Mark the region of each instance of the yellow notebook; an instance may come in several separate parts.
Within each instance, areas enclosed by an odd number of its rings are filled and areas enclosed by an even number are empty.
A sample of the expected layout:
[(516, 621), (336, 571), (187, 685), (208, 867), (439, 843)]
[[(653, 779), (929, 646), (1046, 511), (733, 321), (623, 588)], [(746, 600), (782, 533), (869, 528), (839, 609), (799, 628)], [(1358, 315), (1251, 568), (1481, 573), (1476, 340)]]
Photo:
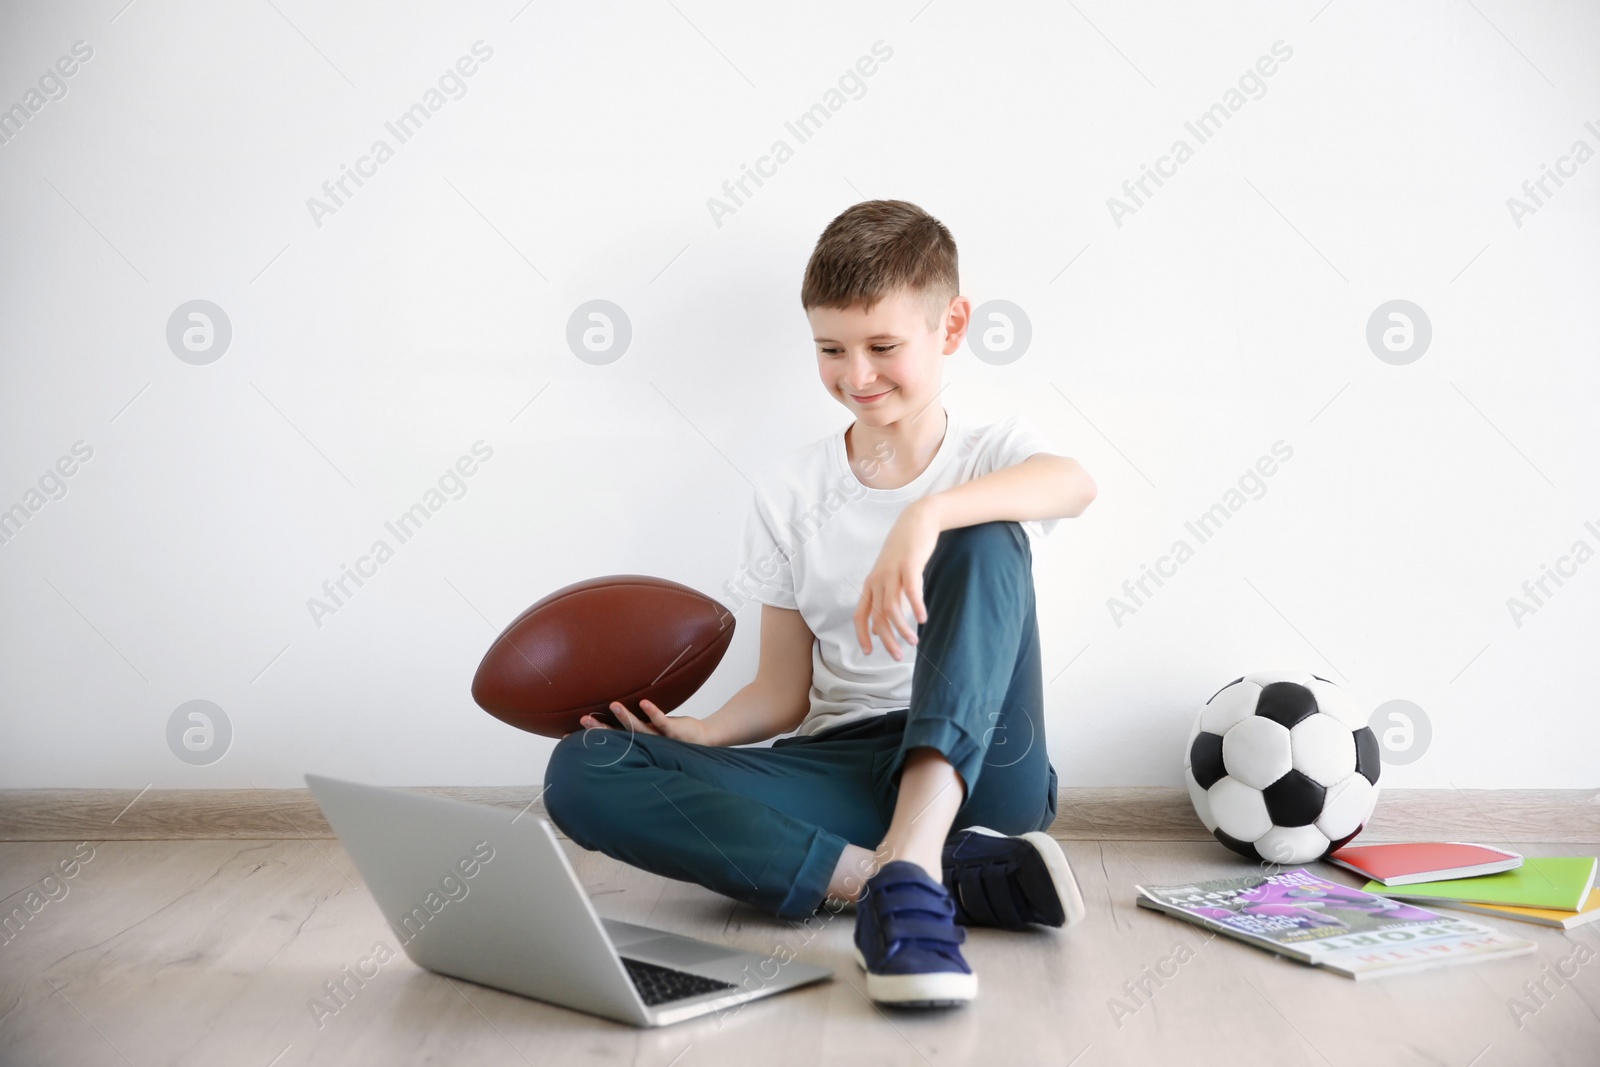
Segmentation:
[(1575, 911), (1477, 903), (1453, 902), (1440, 902), (1439, 906), (1465, 910), (1565, 929), (1569, 929), (1593, 921), (1600, 920), (1600, 887), (1592, 890), (1582, 910)]

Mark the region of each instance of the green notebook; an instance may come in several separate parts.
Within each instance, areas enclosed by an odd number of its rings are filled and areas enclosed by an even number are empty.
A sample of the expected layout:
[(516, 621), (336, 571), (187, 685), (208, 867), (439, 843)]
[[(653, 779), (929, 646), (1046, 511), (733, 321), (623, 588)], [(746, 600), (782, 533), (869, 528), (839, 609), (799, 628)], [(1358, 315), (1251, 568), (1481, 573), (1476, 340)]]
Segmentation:
[(1596, 877), (1597, 861), (1595, 857), (1525, 857), (1520, 867), (1495, 874), (1390, 887), (1370, 880), (1362, 891), (1392, 898), (1448, 905), (1451, 901), (1497, 904), (1576, 911), (1588, 896)]

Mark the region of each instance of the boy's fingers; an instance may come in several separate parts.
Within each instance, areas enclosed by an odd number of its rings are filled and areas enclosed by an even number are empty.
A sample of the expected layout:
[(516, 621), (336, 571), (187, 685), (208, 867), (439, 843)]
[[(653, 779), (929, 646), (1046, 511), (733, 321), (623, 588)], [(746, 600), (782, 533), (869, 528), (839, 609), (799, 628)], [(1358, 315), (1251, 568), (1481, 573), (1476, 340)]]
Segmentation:
[(915, 627), (903, 608), (897, 605), (893, 619), (896, 628), (909, 644), (915, 645), (916, 641)]
[(864, 594), (858, 605), (854, 614), (854, 624), (858, 643), (864, 654), (871, 655), (871, 639), (868, 624), (868, 599)]
[(903, 632), (908, 643), (913, 645), (917, 643), (916, 627), (918, 604), (920, 600), (920, 595), (915, 582), (908, 573), (900, 594), (896, 600), (895, 621), (898, 628)]
[(683, 739), (679, 736), (682, 724), (681, 719), (670, 716), (651, 701), (647, 700), (641, 700), (641, 707), (645, 709), (660, 734), (673, 739)]
[(610, 706), (613, 713), (630, 731), (653, 732), (646, 723), (642, 723), (619, 702), (615, 702)]
[(900, 607), (901, 598), (897, 591), (890, 603), (896, 605), (892, 610), (879, 611), (879, 616), (883, 620), (886, 644), (893, 640), (895, 650), (899, 652), (899, 642), (901, 638), (910, 636), (902, 611)]
[(651, 716), (657, 732), (664, 736), (676, 738), (679, 724), (678, 720), (669, 716), (652, 705), (653, 710)]
[(885, 624), (879, 635), (885, 647), (898, 662), (902, 657), (900, 647), (894, 632), (893, 624)]

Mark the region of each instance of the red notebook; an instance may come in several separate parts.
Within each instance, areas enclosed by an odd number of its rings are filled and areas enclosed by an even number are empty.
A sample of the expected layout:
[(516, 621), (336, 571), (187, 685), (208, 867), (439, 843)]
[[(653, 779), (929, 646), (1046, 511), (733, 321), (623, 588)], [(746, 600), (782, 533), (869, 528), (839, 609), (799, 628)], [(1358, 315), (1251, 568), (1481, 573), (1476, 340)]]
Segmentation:
[(1327, 858), (1331, 862), (1364, 875), (1388, 887), (1497, 873), (1522, 866), (1521, 854), (1477, 844), (1454, 842), (1415, 842), (1348, 846), (1335, 851)]

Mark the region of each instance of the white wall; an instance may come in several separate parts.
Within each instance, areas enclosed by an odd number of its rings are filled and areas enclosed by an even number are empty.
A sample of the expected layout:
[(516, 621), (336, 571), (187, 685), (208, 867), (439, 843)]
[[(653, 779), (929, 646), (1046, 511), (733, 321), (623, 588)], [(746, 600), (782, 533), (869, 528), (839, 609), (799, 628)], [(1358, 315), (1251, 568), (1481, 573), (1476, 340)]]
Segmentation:
[[(20, 503), (76, 441), (93, 455), (0, 548), (0, 784), (11, 787), (283, 787), (310, 770), (396, 784), (537, 784), (552, 740), (516, 732), (475, 708), (467, 688), (480, 655), (504, 623), (555, 587), (604, 573), (648, 572), (714, 591), (733, 568), (751, 473), (849, 418), (820, 388), (797, 293), (806, 257), (825, 222), (860, 198), (908, 198), (943, 219), (959, 240), (966, 294), (1018, 304), (1031, 324), (1031, 347), (1008, 365), (954, 356), (947, 398), (982, 418), (1022, 411), (1097, 477), (1100, 498), (1036, 555), (1052, 757), (1065, 784), (1177, 784), (1191, 716), (1216, 688), (1246, 671), (1297, 666), (1336, 680), (1370, 708), (1401, 698), (1424, 708), (1433, 736), (1424, 758), (1386, 768), (1383, 785), (1581, 787), (1600, 783), (1592, 662), (1600, 627), (1600, 562), (1589, 560), (1520, 621), (1506, 602), (1579, 543), (1600, 550), (1596, 361), (1600, 161), (1588, 160), (1519, 225), (1506, 201), (1582, 142), (1600, 150), (1600, 10), (1577, 2), (1536, 10), (1503, 2), (992, 5), (626, 5), (207, 3), (7, 4), (0, 27), (0, 106), (16, 105), (79, 40), (94, 53), (0, 150), (0, 508)], [(306, 602), (480, 440), (493, 456), (337, 613), (314, 623)], [(1407, 366), (1380, 361), (1365, 340), (1369, 315), (1392, 298), (1415, 302), (1432, 322), (1432, 345)], [(634, 336), (622, 359), (593, 366), (567, 347), (568, 316), (596, 297), (624, 308)], [(168, 749), (168, 719), (196, 698), (221, 706), (233, 730), (224, 758), (192, 767)], [(195, 298), (223, 308), (233, 337), (221, 359), (193, 366), (168, 348), (167, 319)], [(1294, 454), (1205, 545), (1184, 530), (1280, 439)], [(480, 39), (494, 52), (405, 145), (384, 129)], [(754, 675), (759, 614), (747, 606), (729, 656), (687, 710), (708, 713)], [(1279, 41), (1293, 51), (1205, 144), (1185, 129)], [(881, 43), (893, 52), (806, 144), (784, 128)], [(782, 137), (795, 156), (719, 226), (706, 202)], [(396, 151), (335, 213), (315, 220), (306, 202), (381, 137)], [(1183, 137), (1195, 152), (1135, 213), (1114, 222), (1107, 200)], [(1183, 537), (1197, 550), (1134, 614), (1115, 620), (1107, 602)]]

